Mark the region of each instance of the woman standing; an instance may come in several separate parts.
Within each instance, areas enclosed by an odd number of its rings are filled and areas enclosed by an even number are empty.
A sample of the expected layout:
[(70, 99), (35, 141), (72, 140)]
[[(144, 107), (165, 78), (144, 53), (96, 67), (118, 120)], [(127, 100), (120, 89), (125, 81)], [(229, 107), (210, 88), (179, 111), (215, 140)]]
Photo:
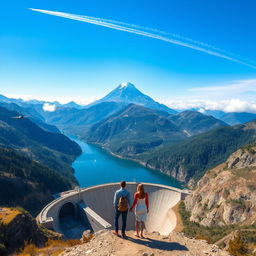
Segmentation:
[(130, 209), (131, 212), (135, 206), (136, 227), (136, 233), (135, 235), (139, 237), (139, 231), (141, 232), (140, 234), (141, 238), (144, 238), (143, 233), (143, 231), (145, 227), (145, 223), (147, 215), (148, 211), (149, 213), (148, 195), (144, 190), (144, 186), (141, 184), (140, 183), (137, 187), (137, 191), (134, 195), (134, 201), (132, 206)]

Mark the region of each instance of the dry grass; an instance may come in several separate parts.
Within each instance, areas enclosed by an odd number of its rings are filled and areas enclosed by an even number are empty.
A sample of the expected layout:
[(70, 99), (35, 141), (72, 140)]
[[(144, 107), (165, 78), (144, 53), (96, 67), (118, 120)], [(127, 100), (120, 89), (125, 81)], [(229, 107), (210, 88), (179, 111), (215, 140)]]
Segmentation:
[(13, 208), (0, 208), (0, 222), (4, 224), (4, 225), (8, 225), (17, 215), (21, 214), (21, 211), (17, 210), (19, 209)]
[(254, 244), (250, 244), (252, 243), (248, 244), (248, 249), (252, 252), (252, 256), (256, 256), (256, 245)]
[(235, 177), (242, 178), (246, 179), (247, 180), (255, 182), (256, 180), (256, 167), (246, 167), (248, 168), (244, 168), (232, 170), (232, 174), (236, 175), (235, 176)]
[(182, 232), (184, 228), (183, 222), (181, 216), (179, 212), (179, 206), (180, 202), (178, 203), (172, 208), (170, 209), (173, 210), (175, 214), (177, 219), (177, 223), (175, 228), (174, 231), (177, 232)]
[(37, 248), (34, 244), (30, 244), (26, 245), (22, 252), (18, 254), (15, 255), (18, 256), (57, 256), (61, 254), (66, 248), (71, 247), (82, 243), (78, 240), (72, 239), (74, 240), (49, 240), (44, 248)]

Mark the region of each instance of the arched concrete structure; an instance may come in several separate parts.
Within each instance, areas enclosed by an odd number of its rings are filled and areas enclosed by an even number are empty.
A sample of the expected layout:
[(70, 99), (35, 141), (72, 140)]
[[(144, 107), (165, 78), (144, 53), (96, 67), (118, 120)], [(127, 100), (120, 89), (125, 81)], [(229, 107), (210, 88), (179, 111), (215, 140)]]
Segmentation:
[(64, 218), (68, 216), (70, 216), (74, 218), (76, 218), (76, 204), (75, 204), (72, 202), (66, 202), (59, 210), (59, 215), (58, 213), (59, 219)]
[(85, 229), (91, 229), (91, 227), (86, 225), (87, 222), (84, 222), (83, 219), (79, 218), (79, 210), (77, 205), (76, 202), (66, 202), (59, 208), (58, 217), (60, 226), (65, 237), (70, 238), (79, 238), (83, 235), (82, 234)]
[[(87, 220), (94, 231), (106, 228), (113, 228), (114, 220), (113, 197), (116, 190), (120, 188), (119, 183), (110, 183), (77, 190), (69, 191), (62, 193), (61, 197), (56, 199), (47, 205), (41, 212), (38, 217), (38, 221), (46, 227), (61, 233), (63, 232), (59, 220), (59, 211), (66, 203), (71, 202), (77, 205), (77, 211), (84, 213)], [(167, 235), (176, 227), (176, 217), (171, 208), (176, 205), (179, 201), (184, 199), (189, 193), (188, 191), (162, 185), (149, 183), (143, 183), (146, 191), (149, 195), (149, 212), (146, 223), (146, 229), (150, 232), (156, 231), (163, 235)], [(134, 213), (129, 213), (127, 221), (127, 230), (134, 229), (134, 224), (135, 220)], [(127, 188), (131, 193), (132, 199), (138, 183), (133, 182), (127, 182)]]

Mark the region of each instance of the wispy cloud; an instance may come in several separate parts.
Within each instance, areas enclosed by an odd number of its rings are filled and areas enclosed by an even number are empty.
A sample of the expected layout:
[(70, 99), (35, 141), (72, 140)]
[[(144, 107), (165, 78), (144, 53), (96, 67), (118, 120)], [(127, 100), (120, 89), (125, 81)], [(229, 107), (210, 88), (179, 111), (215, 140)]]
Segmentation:
[(244, 96), (246, 96), (247, 99), (250, 95), (254, 97), (255, 97), (256, 91), (256, 79), (249, 79), (247, 80), (241, 80), (232, 82), (224, 85), (218, 86), (209, 86), (192, 88), (188, 89), (189, 93), (192, 95), (190, 96), (200, 95), (200, 97), (215, 98), (220, 99), (224, 97), (225, 99), (229, 96), (234, 98), (238, 97), (240, 98)]
[(256, 113), (256, 79), (249, 79), (245, 80), (234, 81), (224, 84), (220, 86), (211, 86), (191, 88), (186, 91), (183, 96), (181, 95), (175, 98), (169, 99), (165, 99), (160, 102), (167, 105), (172, 108), (180, 110), (192, 109), (196, 109), (202, 112), (206, 110), (220, 110), (226, 112), (247, 112)]
[(31, 10), (51, 15), (79, 21), (97, 25), (109, 28), (126, 32), (143, 36), (156, 39), (195, 50), (198, 51), (221, 58), (234, 62), (256, 69), (256, 66), (249, 63), (241, 59), (236, 58), (234, 54), (229, 54), (225, 51), (208, 44), (201, 42), (175, 34), (169, 33), (155, 29), (150, 28), (136, 25), (132, 24), (129, 24), (117, 21), (104, 19), (93, 17), (60, 12), (29, 8)]

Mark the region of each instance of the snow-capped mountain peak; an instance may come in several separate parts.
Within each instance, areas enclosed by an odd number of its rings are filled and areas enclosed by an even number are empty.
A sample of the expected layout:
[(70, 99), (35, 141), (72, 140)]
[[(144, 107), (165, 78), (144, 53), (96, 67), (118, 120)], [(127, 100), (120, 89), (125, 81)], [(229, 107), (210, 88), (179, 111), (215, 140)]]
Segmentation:
[(150, 97), (144, 94), (135, 87), (136, 86), (129, 82), (123, 82), (117, 87), (103, 98), (92, 103), (91, 105), (94, 105), (103, 102), (119, 102), (123, 104), (129, 104), (131, 103), (147, 107), (148, 108), (160, 110), (169, 112), (170, 113), (175, 113), (177, 112), (173, 110), (164, 105), (159, 103), (155, 101)]
[(130, 87), (134, 88), (135, 87), (132, 83), (128, 82), (124, 82), (119, 85), (119, 89), (124, 89)]

